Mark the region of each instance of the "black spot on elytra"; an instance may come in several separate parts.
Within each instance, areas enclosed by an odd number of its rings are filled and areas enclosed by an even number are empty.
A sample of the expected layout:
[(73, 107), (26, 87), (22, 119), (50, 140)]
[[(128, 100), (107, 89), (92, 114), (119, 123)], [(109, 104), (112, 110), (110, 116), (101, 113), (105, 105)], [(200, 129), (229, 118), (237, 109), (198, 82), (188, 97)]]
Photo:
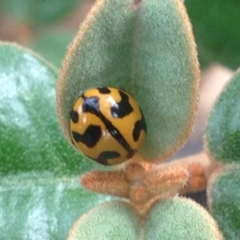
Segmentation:
[(106, 87), (102, 87), (98, 88), (98, 89), (101, 94), (109, 94), (111, 92), (110, 89), (109, 89)]
[(98, 163), (105, 165), (109, 165), (108, 160), (115, 158), (120, 157), (120, 154), (118, 152), (112, 151), (104, 151), (106, 152), (102, 152), (98, 157), (96, 160)]
[(98, 116), (99, 108), (99, 98), (97, 97), (92, 97), (86, 98), (83, 94), (84, 103), (83, 101), (82, 111), (85, 112), (89, 112)]
[(86, 130), (83, 135), (76, 132), (72, 131), (72, 135), (74, 139), (76, 142), (80, 142), (84, 144), (88, 147), (91, 148), (95, 146), (101, 137), (102, 133), (101, 131), (101, 127), (100, 126), (90, 125)]
[(79, 117), (78, 112), (77, 112), (73, 110), (71, 110), (70, 113), (70, 117), (73, 123), (77, 123), (79, 119)]
[(130, 150), (132, 151), (128, 152), (127, 159), (133, 158), (132, 157), (136, 152), (136, 150)]
[(147, 128), (145, 120), (143, 115), (141, 111), (142, 118), (140, 119), (142, 120), (139, 120), (135, 123), (133, 131), (133, 138), (135, 142), (138, 141), (138, 140), (140, 136), (140, 134), (142, 130), (146, 133), (147, 132)]
[[(99, 98), (97, 97), (85, 97), (83, 94), (82, 97), (84, 99), (83, 108), (82, 107), (83, 112), (89, 112), (93, 114), (99, 118), (104, 124), (108, 130), (111, 135), (121, 144), (128, 153), (131, 153), (133, 151), (128, 143), (120, 132), (103, 114), (100, 110), (99, 107)], [(125, 93), (124, 96), (125, 94), (128, 99), (128, 97)]]
[(133, 110), (133, 109), (129, 102), (129, 98), (127, 94), (120, 90), (119, 89), (119, 93), (121, 97), (121, 101), (117, 103), (112, 107), (111, 108), (111, 113), (114, 118), (122, 118), (126, 116), (132, 112)]

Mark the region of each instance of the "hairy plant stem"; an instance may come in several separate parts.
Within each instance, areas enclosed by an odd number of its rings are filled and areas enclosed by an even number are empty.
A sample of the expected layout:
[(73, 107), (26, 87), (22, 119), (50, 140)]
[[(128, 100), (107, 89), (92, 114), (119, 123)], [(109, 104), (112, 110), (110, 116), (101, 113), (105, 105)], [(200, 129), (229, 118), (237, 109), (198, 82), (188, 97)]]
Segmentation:
[(137, 210), (140, 215), (144, 216), (154, 202), (169, 198), (179, 194), (201, 191), (205, 189), (209, 178), (212, 173), (218, 166), (216, 163), (210, 160), (205, 153), (200, 153), (186, 158), (178, 159), (173, 161), (160, 164), (145, 161), (141, 156), (137, 155), (126, 163), (121, 165), (116, 169), (109, 171), (100, 171), (98, 170), (86, 173), (81, 178), (81, 182), (82, 186), (91, 191), (102, 193), (124, 198)]

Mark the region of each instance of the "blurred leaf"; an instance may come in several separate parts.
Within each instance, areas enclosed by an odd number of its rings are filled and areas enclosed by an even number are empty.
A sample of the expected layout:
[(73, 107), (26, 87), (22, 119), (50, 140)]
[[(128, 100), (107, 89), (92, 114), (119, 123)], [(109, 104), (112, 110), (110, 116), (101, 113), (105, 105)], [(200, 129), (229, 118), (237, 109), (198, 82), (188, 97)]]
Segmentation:
[(141, 1), (138, 6), (131, 0), (112, 0), (110, 1), (99, 1), (89, 15), (69, 49), (68, 54), (61, 73), (58, 88), (57, 102), (59, 110), (59, 117), (62, 123), (66, 136), (70, 139), (69, 132), (69, 112), (78, 96), (89, 88), (105, 86), (113, 86), (123, 88), (136, 98), (139, 103), (147, 122), (148, 134), (141, 152), (146, 158), (153, 158), (164, 159), (172, 154), (183, 144), (190, 133), (194, 118), (197, 102), (197, 93), (199, 73), (194, 41), (193, 42), (192, 34), (182, 1), (164, 0)]
[(108, 202), (110, 203), (105, 203), (92, 210), (84, 215), (76, 222), (69, 235), (68, 240), (121, 240), (125, 239), (134, 240), (140, 240), (140, 221), (135, 211), (128, 203), (120, 202)]
[(46, 59), (57, 67), (59, 68), (61, 65), (65, 55), (67, 48), (67, 47), (72, 40), (74, 36), (75, 32), (55, 32), (47, 34), (41, 37), (38, 37), (35, 41), (29, 44), (29, 47), (38, 53)]
[(240, 162), (240, 71), (237, 71), (233, 78), (223, 91), (213, 108), (209, 118), (206, 133), (206, 142), (209, 150), (209, 154), (218, 162), (229, 163)]
[(215, 222), (208, 212), (202, 207), (195, 202), (189, 199), (175, 197), (175, 198), (161, 202), (157, 203), (152, 207), (148, 216), (146, 220), (145, 228), (145, 236), (144, 240), (159, 240), (157, 239), (166, 240), (172, 239), (185, 240), (218, 240), (222, 239), (221, 233), (218, 230), (217, 226)]
[(89, 193), (80, 188), (79, 177), (64, 177), (56, 178), (49, 174), (44, 174), (42, 173), (37, 175), (30, 173), (32, 174), (18, 175), (2, 178), (1, 177), (0, 184), (0, 239), (3, 240), (18, 239), (33, 240), (49, 240), (54, 239), (61, 240), (65, 240), (71, 227), (81, 214), (95, 206), (107, 198), (94, 193)]
[(217, 221), (220, 228), (226, 240), (238, 240), (240, 235), (240, 193), (239, 189), (240, 183), (240, 166), (237, 167), (235, 166), (220, 173), (215, 176), (211, 182), (211, 186), (209, 186), (208, 195), (211, 211), (214, 217)]
[(239, 65), (240, 48), (239, 47), (240, 32), (239, 30), (240, 20), (239, 16), (240, 2), (239, 0), (230, 0), (226, 1), (212, 0), (198, 1), (200, 0), (186, 0), (185, 2), (192, 22), (198, 48), (199, 55), (201, 66), (204, 67), (210, 63), (216, 61), (221, 63), (229, 67), (236, 69)]
[(72, 10), (76, 7), (77, 3), (81, 2), (81, 0), (67, 0), (69, 1), (63, 0), (40, 0), (42, 1), (36, 0), (0, 0), (0, 7), (12, 16), (19, 20), (30, 23), (35, 25), (46, 24), (53, 22), (65, 16), (68, 12)]

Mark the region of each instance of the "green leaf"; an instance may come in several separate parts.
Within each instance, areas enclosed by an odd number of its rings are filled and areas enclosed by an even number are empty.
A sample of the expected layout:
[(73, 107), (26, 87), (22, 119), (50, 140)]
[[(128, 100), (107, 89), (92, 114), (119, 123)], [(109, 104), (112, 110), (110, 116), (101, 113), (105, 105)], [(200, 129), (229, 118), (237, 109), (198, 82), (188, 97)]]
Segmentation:
[(67, 47), (72, 40), (74, 35), (74, 32), (65, 32), (67, 31), (62, 32), (58, 31), (58, 32), (45, 33), (44, 35), (39, 37), (29, 44), (28, 45), (29, 47), (42, 56), (57, 67), (60, 67), (62, 62), (64, 58)]
[(240, 71), (237, 71), (235, 75), (230, 82), (226, 87), (220, 96), (212, 110), (208, 122), (206, 133), (206, 143), (209, 150), (209, 153), (212, 158), (219, 162), (225, 163), (229, 163), (240, 162)]
[(94, 7), (82, 25), (78, 34), (70, 47), (60, 75), (58, 86), (57, 102), (60, 120), (66, 136), (70, 141), (69, 130), (69, 112), (78, 96), (89, 88), (105, 86), (113, 86), (122, 88), (129, 92), (139, 103), (145, 117), (148, 129), (147, 138), (141, 150), (142, 154), (148, 159), (158, 158), (163, 159), (173, 154), (183, 144), (190, 133), (194, 118), (197, 103), (199, 71), (194, 42), (191, 29), (182, 1), (168, 0), (163, 1), (155, 0), (144, 1), (122, 0), (100, 0)]
[(240, 5), (240, 1), (234, 0), (225, 1), (213, 0), (206, 0), (202, 1), (196, 0), (189, 0), (185, 1), (188, 11), (191, 20), (193, 25), (195, 35), (198, 48), (199, 56), (201, 67), (205, 67), (213, 62), (219, 62), (228, 67), (235, 69), (239, 66), (239, 60), (240, 50), (239, 45), (240, 33), (239, 28), (240, 22), (239, 13)]
[(87, 169), (91, 169), (94, 165), (89, 161), (85, 161), (65, 140), (58, 126), (54, 100), (55, 98), (55, 87), (57, 75), (56, 70), (39, 57), (31, 52), (17, 46), (8, 44), (1, 44), (0, 47), (0, 147), (0, 175), (12, 174), (30, 171), (49, 171), (59, 175), (68, 174), (79, 174)]
[(238, 240), (240, 235), (240, 193), (239, 189), (240, 183), (240, 166), (235, 166), (226, 169), (215, 175), (210, 182), (208, 189), (208, 199), (211, 211), (213, 216), (216, 220), (226, 240)]
[(36, 25), (47, 24), (55, 21), (63, 17), (71, 10), (82, 0), (50, 0), (52, 1), (44, 0), (39, 1), (37, 0), (17, 0), (19, 1), (11, 0), (0, 0), (0, 7), (4, 9), (8, 13), (12, 16), (19, 20)]
[(71, 226), (82, 213), (108, 198), (97, 194), (88, 193), (80, 187), (79, 175), (87, 169), (95, 167), (90, 161), (86, 161), (75, 152), (66, 142), (59, 128), (55, 110), (55, 86), (57, 73), (55, 69), (37, 55), (25, 49), (15, 45), (0, 43), (0, 165), (0, 239), (6, 240), (11, 239), (45, 239), (65, 239)]
[(0, 183), (0, 239), (3, 240), (17, 239), (36, 240), (51, 240), (53, 239), (62, 240), (66, 239), (69, 231), (74, 222), (78, 219), (81, 214), (95, 206), (107, 198), (100, 195), (87, 192), (80, 187), (79, 181), (79, 177), (61, 177), (57, 178), (45, 173), (38, 174), (34, 174), (23, 174), (16, 176), (12, 176), (1, 178)]
[(83, 215), (74, 225), (69, 235), (68, 240), (114, 240), (121, 240), (125, 239), (134, 240), (139, 240), (140, 234), (140, 221), (135, 211), (128, 203), (120, 202), (110, 202), (103, 204)]
[(189, 199), (175, 197), (175, 198), (161, 202), (156, 203), (151, 209), (149, 215), (147, 216), (145, 228), (145, 236), (144, 240), (159, 240), (157, 239), (166, 240), (172, 239), (185, 240), (190, 240), (194, 239), (203, 240), (218, 240), (222, 239), (221, 233), (219, 232), (216, 224), (213, 219), (210, 215), (205, 209), (195, 202)]
[(132, 207), (128, 203), (120, 202), (113, 202), (105, 203), (93, 209), (79, 218), (71, 230), (69, 235), (68, 240), (93, 240), (97, 239), (101, 240), (120, 239), (118, 240), (126, 239), (137, 240), (141, 239), (146, 240), (167, 240), (171, 239), (188, 240), (196, 239), (201, 240), (222, 240), (222, 236), (215, 222), (208, 212), (205, 209), (195, 202), (189, 199), (175, 197), (175, 198), (156, 203), (151, 208), (147, 216), (141, 219)]

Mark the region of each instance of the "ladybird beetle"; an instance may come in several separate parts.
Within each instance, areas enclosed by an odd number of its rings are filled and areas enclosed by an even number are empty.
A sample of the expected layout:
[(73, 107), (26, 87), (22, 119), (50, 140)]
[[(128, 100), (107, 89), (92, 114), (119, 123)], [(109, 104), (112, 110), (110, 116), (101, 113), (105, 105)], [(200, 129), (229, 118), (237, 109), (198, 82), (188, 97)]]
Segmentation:
[(134, 98), (122, 89), (110, 87), (102, 87), (100, 88), (94, 88), (86, 91), (77, 99), (70, 113), (70, 134), (73, 145), (85, 155), (103, 165), (112, 165), (121, 163), (132, 157), (140, 147), (144, 140), (146, 133), (146, 124), (142, 113), (138, 104)]

